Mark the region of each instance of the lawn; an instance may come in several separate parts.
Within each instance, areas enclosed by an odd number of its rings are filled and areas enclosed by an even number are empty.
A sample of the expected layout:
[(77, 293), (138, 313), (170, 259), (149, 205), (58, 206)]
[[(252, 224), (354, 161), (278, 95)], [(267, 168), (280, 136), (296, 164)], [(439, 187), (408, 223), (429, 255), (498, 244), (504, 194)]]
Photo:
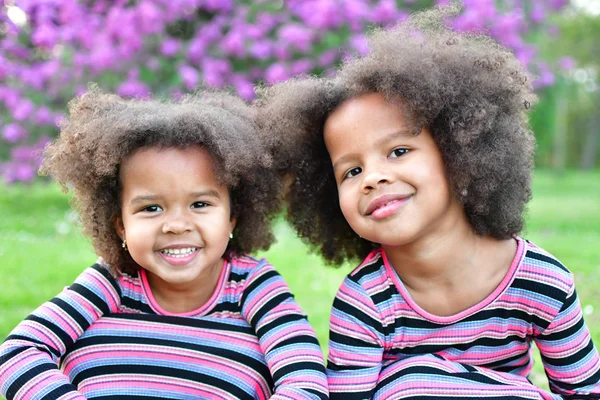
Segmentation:
[[(79, 233), (75, 214), (70, 211), (66, 196), (54, 185), (38, 183), (34, 185), (0, 186), (0, 268), (2, 275), (0, 282), (0, 340), (4, 339), (15, 325), (37, 306), (55, 295), (65, 286), (70, 284), (83, 268), (93, 263), (95, 259), (90, 243)], [(575, 273), (578, 292), (596, 344), (600, 344), (600, 292), (597, 288), (600, 281), (600, 172), (568, 172), (558, 175), (545, 171), (536, 171), (534, 183), (534, 197), (528, 208), (526, 230), (522, 235), (554, 254)], [(307, 249), (284, 222), (276, 225), (278, 243), (267, 252), (258, 255), (267, 257), (285, 277), (298, 301), (308, 315), (323, 345), (327, 344), (328, 316), (332, 300), (343, 277), (352, 267), (347, 265), (339, 269), (326, 268), (317, 256), (308, 254)], [(539, 362), (532, 380), (538, 384), (544, 385)]]

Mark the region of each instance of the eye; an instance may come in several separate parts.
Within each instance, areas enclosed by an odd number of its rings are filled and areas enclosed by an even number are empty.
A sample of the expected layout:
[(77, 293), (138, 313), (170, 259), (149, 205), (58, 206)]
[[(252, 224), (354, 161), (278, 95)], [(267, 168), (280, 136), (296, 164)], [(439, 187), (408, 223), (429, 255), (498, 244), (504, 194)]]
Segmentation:
[(343, 177), (343, 179), (350, 178), (356, 176), (362, 172), (362, 169), (359, 167), (354, 167), (346, 172)]
[(141, 211), (148, 212), (152, 213), (162, 211), (162, 209), (160, 206), (156, 205), (152, 205), (144, 207)]
[(405, 148), (399, 148), (392, 150), (392, 151), (389, 156), (391, 158), (397, 158), (402, 156), (409, 152), (409, 150)]
[(191, 208), (203, 208), (209, 206), (209, 204), (205, 202), (201, 201), (197, 201), (193, 203), (192, 202)]

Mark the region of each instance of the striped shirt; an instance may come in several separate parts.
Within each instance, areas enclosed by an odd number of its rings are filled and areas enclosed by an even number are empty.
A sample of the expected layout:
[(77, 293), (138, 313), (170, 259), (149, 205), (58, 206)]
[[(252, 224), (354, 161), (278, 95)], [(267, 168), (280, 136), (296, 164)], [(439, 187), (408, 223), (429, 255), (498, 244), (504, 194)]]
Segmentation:
[[(327, 371), (331, 398), (348, 400), (369, 398), (380, 399), (417, 398), (434, 393), (436, 398), (494, 397), (489, 390), (497, 390), (499, 398), (523, 398), (550, 399), (567, 397), (580, 398), (600, 398), (600, 359), (583, 319), (582, 311), (575, 291), (573, 275), (551, 255), (527, 241), (518, 238), (518, 250), (506, 276), (493, 293), (475, 306), (452, 316), (435, 316), (422, 309), (412, 299), (382, 249), (374, 250), (344, 281), (335, 298), (330, 323), (330, 338)], [(527, 379), (533, 365), (532, 340), (539, 347), (552, 394), (534, 387)]]
[(0, 347), (0, 391), (8, 399), (104, 399), (112, 398), (165, 399), (328, 399), (328, 392), (322, 353), (314, 332), (283, 279), (268, 262), (245, 256), (225, 262), (214, 294), (206, 304), (197, 310), (183, 314), (171, 314), (162, 310), (153, 297), (144, 270), (136, 276), (121, 274), (115, 278), (101, 263), (85, 270), (70, 287), (37, 309), (15, 328)]

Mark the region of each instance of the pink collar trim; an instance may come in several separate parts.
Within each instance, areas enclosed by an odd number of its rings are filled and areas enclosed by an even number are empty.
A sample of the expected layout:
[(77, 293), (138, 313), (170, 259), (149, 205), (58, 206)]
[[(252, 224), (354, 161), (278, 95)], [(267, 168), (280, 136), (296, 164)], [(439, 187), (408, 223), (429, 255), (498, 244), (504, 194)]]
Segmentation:
[(223, 290), (232, 265), (226, 260), (224, 260), (223, 267), (215, 290), (209, 300), (203, 305), (197, 309), (182, 313), (172, 313), (165, 310), (158, 304), (153, 294), (148, 281), (146, 270), (141, 267), (139, 271), (139, 277), (142, 283), (142, 287), (149, 304), (153, 311), (160, 315), (171, 316), (179, 316), (183, 317), (192, 316), (201, 316), (207, 313), (217, 304)]
[(396, 272), (391, 265), (386, 255), (382, 248), (381, 252), (387, 274), (394, 284), (405, 302), (418, 314), (424, 318), (432, 322), (446, 324), (454, 323), (475, 313), (488, 306), (501, 296), (504, 291), (511, 285), (515, 277), (517, 269), (524, 259), (525, 253), (525, 244), (523, 239), (515, 236), (518, 246), (514, 258), (508, 271), (503, 279), (493, 292), (480, 302), (456, 314), (448, 316), (440, 316), (432, 314), (421, 308), (412, 298)]

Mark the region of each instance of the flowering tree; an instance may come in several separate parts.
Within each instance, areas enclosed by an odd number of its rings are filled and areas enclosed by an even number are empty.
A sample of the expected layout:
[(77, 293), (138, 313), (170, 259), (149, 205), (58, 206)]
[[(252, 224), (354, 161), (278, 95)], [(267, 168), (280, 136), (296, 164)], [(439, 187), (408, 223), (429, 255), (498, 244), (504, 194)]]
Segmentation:
[[(38, 164), (37, 153), (57, 131), (56, 122), (60, 119), (69, 99), (85, 90), (87, 83), (92, 81), (123, 96), (146, 96), (150, 93), (177, 96), (202, 84), (218, 87), (232, 87), (245, 99), (253, 98), (253, 87), (259, 80), (269, 84), (300, 74), (328, 73), (346, 55), (366, 52), (365, 31), (372, 26), (388, 26), (404, 19), (411, 12), (438, 4), (447, 4), (450, 0), (237, 0), (5, 0), (0, 10), (0, 173), (6, 182), (33, 180)], [(569, 0), (464, 0), (464, 11), (451, 23), (458, 30), (486, 30), (503, 44), (513, 49), (517, 57), (540, 77), (536, 83), (541, 86), (553, 84), (553, 75), (550, 68), (536, 56), (536, 48), (525, 41), (532, 30), (549, 29), (544, 22), (547, 14), (560, 10)]]

